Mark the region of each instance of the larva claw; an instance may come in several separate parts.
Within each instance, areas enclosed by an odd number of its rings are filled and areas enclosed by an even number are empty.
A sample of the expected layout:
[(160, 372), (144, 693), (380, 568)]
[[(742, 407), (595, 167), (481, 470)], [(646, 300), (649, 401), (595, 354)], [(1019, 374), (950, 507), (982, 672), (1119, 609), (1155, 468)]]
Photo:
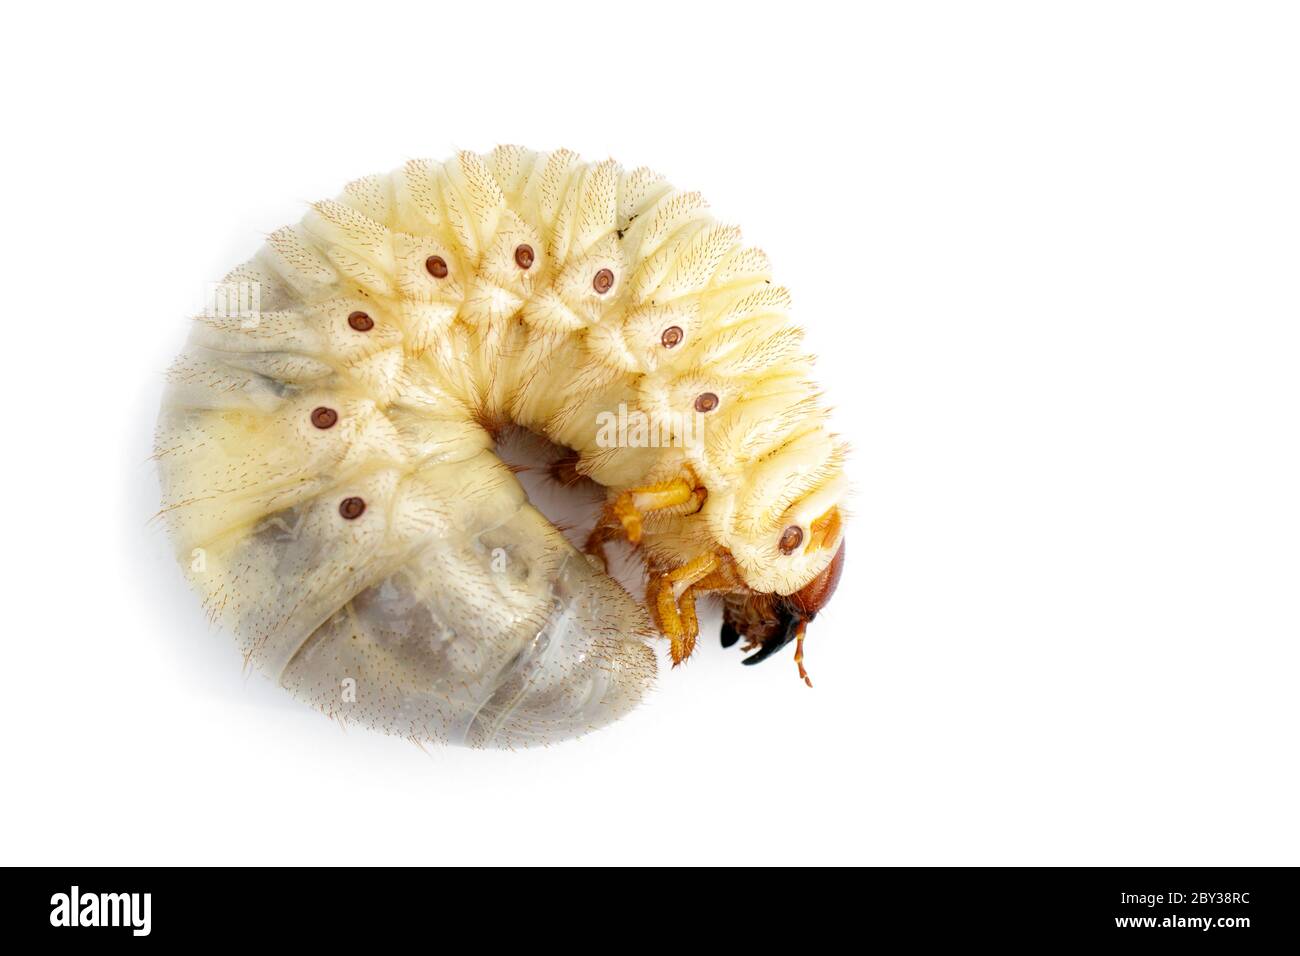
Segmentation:
[(742, 663), (746, 665), (752, 665), (763, 661), (772, 656), (775, 652), (789, 643), (790, 637), (784, 637), (777, 640), (773, 640), (761, 645), (757, 652), (743, 659)]
[(632, 545), (636, 545), (640, 543), (642, 531), (642, 521), (641, 517), (638, 513), (634, 513), (623, 514), (619, 516), (626, 538)]

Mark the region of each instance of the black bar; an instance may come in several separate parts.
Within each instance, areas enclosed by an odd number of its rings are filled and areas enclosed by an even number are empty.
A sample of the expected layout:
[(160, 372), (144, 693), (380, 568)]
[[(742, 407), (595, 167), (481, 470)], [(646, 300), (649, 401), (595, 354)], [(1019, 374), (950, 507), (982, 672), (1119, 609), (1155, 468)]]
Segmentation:
[[(686, 870), (631, 870), (614, 875), (582, 871), (504, 873), (406, 869), (94, 869), (40, 868), (8, 871), (5, 926), (51, 943), (73, 938), (95, 944), (112, 940), (147, 946), (149, 940), (238, 945), (253, 939), (296, 944), (361, 945), (413, 935), (433, 946), (452, 945), (451, 933), (466, 932), (500, 943), (502, 934), (538, 945), (552, 945), (563, 935), (601, 945), (662, 933), (669, 937), (702, 916), (732, 944), (747, 933), (789, 932), (829, 942), (831, 932), (852, 932), (858, 941), (883, 940), (903, 933), (907, 939), (979, 943), (1213, 944), (1217, 947), (1292, 946), (1300, 923), (1295, 869), (1122, 868), (872, 869), (805, 871), (738, 871), (724, 875)], [(71, 926), (66, 916), (74, 885), (84, 914), (117, 915), (118, 926)], [(148, 921), (143, 920), (144, 894), (148, 894)]]

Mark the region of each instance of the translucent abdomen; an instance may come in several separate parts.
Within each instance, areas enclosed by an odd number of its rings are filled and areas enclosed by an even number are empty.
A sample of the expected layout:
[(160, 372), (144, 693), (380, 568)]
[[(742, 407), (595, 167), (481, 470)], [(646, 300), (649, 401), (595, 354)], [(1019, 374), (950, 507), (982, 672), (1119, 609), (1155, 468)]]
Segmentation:
[(263, 411), (248, 408), (246, 389), (208, 392), (207, 407), (195, 407), (195, 390), (187, 386), (170, 394), (158, 434), (166, 516), (189, 576), (215, 618), (234, 632), (249, 662), (325, 713), (401, 736), (482, 746), (518, 746), (572, 737), (614, 720), (634, 706), (655, 674), (649, 622), (637, 602), (579, 553), (529, 504), (512, 473), (486, 448), (414, 469), (387, 460), (365, 444), (364, 435), (335, 437), (333, 453), (306, 454), (267, 424), (294, 412), (308, 417), (320, 397), (285, 394)]

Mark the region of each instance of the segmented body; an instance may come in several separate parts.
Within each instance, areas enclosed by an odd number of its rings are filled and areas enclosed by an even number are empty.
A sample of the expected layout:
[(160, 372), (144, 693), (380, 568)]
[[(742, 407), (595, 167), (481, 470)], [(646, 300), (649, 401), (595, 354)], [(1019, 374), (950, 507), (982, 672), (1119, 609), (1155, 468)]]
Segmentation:
[[(171, 374), (156, 439), (165, 515), (182, 561), (213, 615), (237, 633), (248, 658), (299, 696), (329, 713), (405, 736), (480, 745), (524, 745), (571, 737), (621, 716), (638, 701), (653, 677), (652, 625), (643, 607), (568, 543), (535, 509), (494, 450), (493, 431), (511, 421), (574, 451), (574, 467), (615, 493), (687, 472), (709, 490), (705, 507), (659, 515), (645, 530), (648, 561), (672, 564), (721, 542), (742, 571), (787, 594), (811, 575), (809, 567), (773, 567), (748, 542), (780, 531), (769, 500), (792, 500), (820, 483), (840, 452), (823, 428), (785, 290), (770, 283), (767, 259), (710, 216), (698, 194), (677, 191), (648, 170), (581, 162), (575, 154), (502, 147), (484, 156), (463, 152), (444, 164), (422, 161), (350, 184), (337, 200), (316, 204), (300, 225), (274, 232), (261, 252), (225, 280), (259, 290), (258, 314), (202, 316)], [(669, 441), (609, 443), (607, 426), (621, 409), (644, 413)], [(685, 442), (679, 432), (702, 414), (708, 426)], [(791, 478), (790, 455), (812, 463)]]

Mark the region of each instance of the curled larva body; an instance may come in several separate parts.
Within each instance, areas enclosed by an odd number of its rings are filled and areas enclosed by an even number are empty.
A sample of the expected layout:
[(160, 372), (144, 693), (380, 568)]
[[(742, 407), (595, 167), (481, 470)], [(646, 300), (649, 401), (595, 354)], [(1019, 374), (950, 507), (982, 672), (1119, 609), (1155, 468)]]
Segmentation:
[[(502, 146), (486, 156), (463, 152), (444, 164), (415, 160), (396, 172), (353, 182), (336, 201), (317, 203), (299, 226), (278, 230), (255, 258), (227, 276), (226, 286), (256, 290), (257, 310), (200, 317), (170, 377), (156, 438), (165, 518), (184, 567), (213, 615), (237, 634), (246, 657), (298, 696), (330, 714), (403, 736), (475, 745), (517, 746), (568, 738), (614, 720), (636, 704), (655, 675), (649, 640), (659, 631), (671, 638), (674, 662), (689, 656), (696, 638), (695, 592), (720, 591), (728, 601), (723, 640), (743, 634), (763, 657), (797, 635), (829, 595), (842, 564), (842, 447), (825, 429), (784, 291), (770, 283), (766, 258), (710, 217), (697, 194), (678, 192), (649, 171)], [(641, 545), (651, 580), (644, 608), (536, 511), (494, 449), (494, 434), (510, 422), (571, 450), (564, 466), (607, 487), (608, 507), (587, 545), (594, 555), (617, 534)]]

